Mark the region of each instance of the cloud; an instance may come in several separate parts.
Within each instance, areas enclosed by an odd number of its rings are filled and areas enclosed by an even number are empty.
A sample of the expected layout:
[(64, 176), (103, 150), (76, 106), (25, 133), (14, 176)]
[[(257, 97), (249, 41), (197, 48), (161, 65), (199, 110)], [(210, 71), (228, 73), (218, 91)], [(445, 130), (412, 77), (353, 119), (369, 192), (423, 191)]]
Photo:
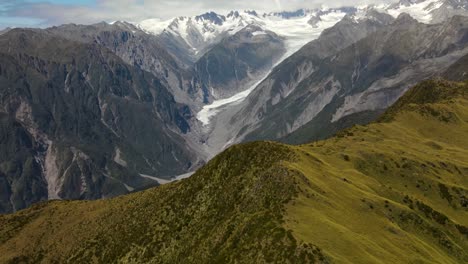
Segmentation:
[[(194, 15), (209, 11), (226, 12), (233, 10), (255, 10), (263, 12), (283, 10), (295, 10), (299, 8), (315, 8), (325, 4), (330, 7), (350, 5), (349, 0), (235, 0), (96, 0), (91, 5), (89, 0), (84, 2), (61, 0), (50, 1), (30, 0), (0, 0), (0, 26), (22, 26), (27, 25), (35, 27), (43, 27), (67, 23), (88, 24), (104, 21), (113, 21), (120, 20), (136, 22), (149, 18), (157, 18), (166, 19), (177, 16)], [(388, 2), (393, 0), (354, 0), (352, 5)], [(10, 25), (7, 21), (14, 21)]]

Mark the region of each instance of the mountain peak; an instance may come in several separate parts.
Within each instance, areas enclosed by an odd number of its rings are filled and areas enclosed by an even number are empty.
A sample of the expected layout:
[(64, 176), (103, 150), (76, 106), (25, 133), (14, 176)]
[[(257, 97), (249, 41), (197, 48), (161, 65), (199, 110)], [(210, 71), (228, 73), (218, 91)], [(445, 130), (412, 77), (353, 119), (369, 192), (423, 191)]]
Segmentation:
[(395, 20), (392, 16), (386, 13), (380, 11), (374, 8), (370, 8), (366, 10), (366, 17), (374, 20), (379, 21), (385, 24), (389, 24)]
[(355, 14), (346, 14), (340, 22), (341, 23), (358, 23), (357, 18)]
[(395, 23), (402, 24), (415, 23), (419, 22), (417, 20), (413, 18), (410, 14), (406, 13), (402, 13), (396, 18)]
[(373, 8), (365, 8), (367, 9), (360, 10), (356, 12), (348, 13), (344, 16), (344, 18), (338, 23), (349, 23), (354, 24), (359, 23), (363, 21), (369, 21), (369, 20), (385, 25), (392, 23), (395, 20), (392, 16), (385, 13), (382, 13), (377, 10)]
[(4, 34), (11, 30), (11, 29), (12, 28), (8, 27), (2, 30), (0, 30), (0, 35)]
[(238, 18), (240, 15), (238, 11), (232, 11), (228, 13), (227, 18)]
[(428, 0), (400, 0), (398, 4), (402, 6), (408, 6), (416, 4), (422, 3)]
[(254, 10), (245, 10), (244, 13), (246, 13), (246, 14), (258, 17), (258, 13)]
[(277, 16), (285, 19), (289, 19), (294, 18), (307, 16), (305, 15), (310, 12), (308, 11), (310, 10), (303, 9), (299, 9), (295, 11), (288, 11), (276, 12), (270, 13), (270, 15), (275, 16)]
[(226, 17), (222, 15), (220, 15), (212, 11), (195, 17), (195, 20), (198, 21), (209, 21), (217, 25), (224, 25), (222, 24), (226, 21)]

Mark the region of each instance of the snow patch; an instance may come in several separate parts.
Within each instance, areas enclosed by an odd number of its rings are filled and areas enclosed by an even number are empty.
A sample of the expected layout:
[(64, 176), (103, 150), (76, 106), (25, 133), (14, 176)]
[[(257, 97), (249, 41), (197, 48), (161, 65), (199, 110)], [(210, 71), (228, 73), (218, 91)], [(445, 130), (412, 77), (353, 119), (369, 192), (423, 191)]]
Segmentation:
[(123, 184), (127, 190), (127, 191), (131, 192), (135, 190), (136, 189), (124, 183)]
[(127, 162), (122, 158), (122, 154), (119, 148), (116, 148), (114, 158), (114, 162), (115, 162), (120, 165), (124, 167), (127, 167)]
[(157, 35), (161, 34), (170, 24), (172, 22), (171, 18), (170, 20), (163, 20), (156, 18), (152, 19), (148, 19), (143, 21), (137, 25), (137, 27), (148, 33), (149, 33)]
[(145, 178), (158, 182), (158, 184), (162, 185), (170, 183), (174, 181), (180, 180), (183, 179), (188, 178), (194, 174), (194, 172), (190, 172), (188, 173), (172, 177), (169, 177), (169, 179), (165, 178), (161, 178), (143, 174), (138, 174), (142, 177)]
[(268, 33), (264, 31), (255, 31), (257, 32), (252, 32), (252, 36), (264, 35), (268, 35)]
[(405, 6), (407, 5), (400, 4), (392, 8), (388, 8), (387, 11), (389, 14), (396, 18), (402, 13), (406, 13), (420, 22), (425, 23), (430, 23), (432, 20), (432, 11), (441, 7), (444, 1), (436, 0), (428, 0), (417, 3), (412, 4)]

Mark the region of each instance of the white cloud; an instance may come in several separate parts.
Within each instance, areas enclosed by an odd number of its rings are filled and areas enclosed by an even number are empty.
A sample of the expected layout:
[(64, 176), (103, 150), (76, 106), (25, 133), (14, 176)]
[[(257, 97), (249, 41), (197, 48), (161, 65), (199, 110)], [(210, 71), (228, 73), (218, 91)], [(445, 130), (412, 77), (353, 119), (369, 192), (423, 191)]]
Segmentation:
[(28, 2), (24, 0), (3, 0), (0, 4), (0, 21), (4, 21), (9, 17), (21, 17), (28, 21), (41, 21), (40, 23), (30, 26), (41, 26), (41, 27), (66, 23), (74, 23), (87, 24), (105, 21), (123, 20), (137, 22), (149, 18), (160, 18), (165, 19), (177, 16), (181, 16), (194, 15), (209, 11), (213, 11), (225, 13), (231, 10), (256, 10), (262, 12), (285, 10), (295, 10), (301, 8), (314, 8), (323, 5), (331, 7), (356, 5), (387, 2), (396, 0), (359, 0), (350, 2), (349, 0), (234, 0), (96, 0), (96, 5), (62, 4), (51, 3), (46, 0), (42, 2)]

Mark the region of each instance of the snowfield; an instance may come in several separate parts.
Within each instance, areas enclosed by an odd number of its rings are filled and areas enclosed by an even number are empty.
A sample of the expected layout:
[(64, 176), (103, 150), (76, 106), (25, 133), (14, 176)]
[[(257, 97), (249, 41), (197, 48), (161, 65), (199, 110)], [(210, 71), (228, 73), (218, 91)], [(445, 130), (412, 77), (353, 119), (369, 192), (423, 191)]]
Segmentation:
[(386, 10), (391, 16), (397, 17), (404, 12), (408, 14), (420, 22), (425, 23), (430, 23), (432, 19), (431, 11), (432, 11), (442, 6), (443, 2), (439, 0), (429, 0), (413, 4), (406, 6), (401, 4), (397, 5), (393, 8), (387, 8)]

